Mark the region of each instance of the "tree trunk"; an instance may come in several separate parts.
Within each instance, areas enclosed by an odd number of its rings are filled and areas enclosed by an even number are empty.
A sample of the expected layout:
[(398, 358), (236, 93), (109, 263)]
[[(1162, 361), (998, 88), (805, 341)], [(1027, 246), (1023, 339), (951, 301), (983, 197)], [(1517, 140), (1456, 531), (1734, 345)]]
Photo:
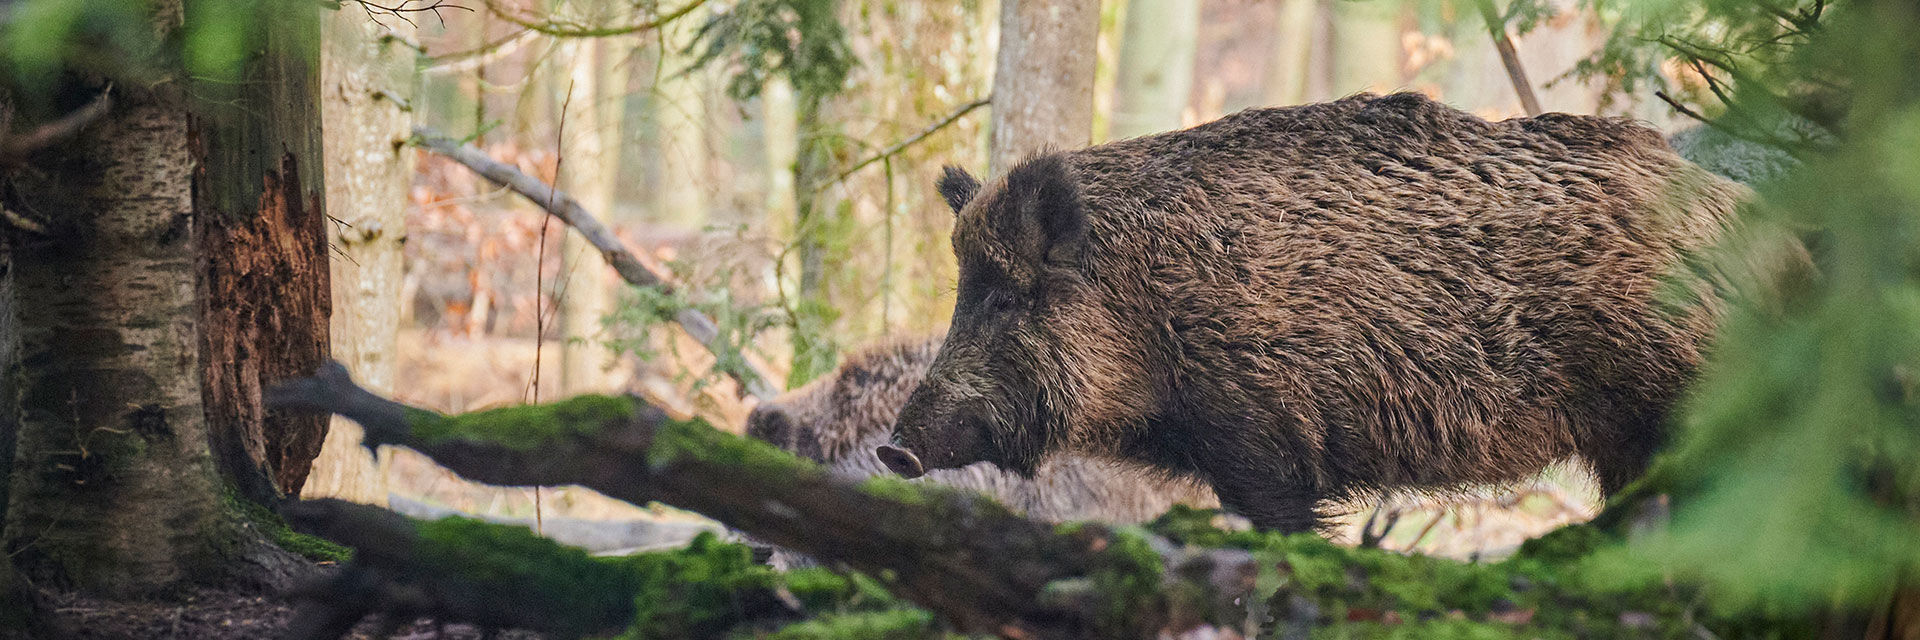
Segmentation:
[[(411, 129), (418, 77), (415, 71), (416, 51), (407, 41), (415, 30), (402, 20), (379, 25), (359, 11), (332, 11), (325, 17), (321, 74), (321, 102), (327, 207), (334, 253), (330, 269), (333, 310), (330, 326), (333, 357), (358, 371), (369, 388), (393, 392), (399, 318), (399, 282), (403, 279), (402, 246), (414, 151), (405, 145)], [(311, 497), (333, 497), (385, 506), (388, 488), (379, 461), (359, 445), (361, 430), (353, 422), (334, 418), (300, 495)]]
[[(0, 639), (27, 637), (34, 612), (31, 595), (15, 570), (12, 557), (0, 557)], [(0, 530), (4, 529), (8, 510), (9, 482), (14, 463), (15, 444), (19, 430), (18, 389), (15, 375), (0, 375)], [(18, 312), (18, 298), (14, 282), (12, 253), (0, 250), (0, 364), (17, 362), (19, 341)], [(0, 122), (8, 121), (10, 114), (4, 101), (0, 101)], [(9, 548), (0, 543), (0, 551)]]
[(1045, 150), (1072, 150), (1088, 145), (1092, 126), (1092, 94), (1099, 15), (1099, 0), (1002, 0), (999, 42), (993, 92), (990, 173), (1003, 173), (1014, 164)]
[(793, 348), (787, 388), (796, 388), (831, 370), (837, 358), (837, 348), (828, 330), (836, 315), (826, 295), (826, 244), (824, 236), (834, 211), (821, 187), (830, 178), (833, 163), (831, 126), (822, 115), (827, 96), (806, 87), (798, 87), (795, 101), (797, 144), (793, 172), (793, 186), (795, 210), (793, 241), (801, 265), (797, 295), (791, 309), (793, 320), (791, 340)]
[(1387, 93), (1403, 88), (1406, 83), (1403, 66), (1404, 54), (1400, 40), (1403, 6), (1397, 3), (1372, 3), (1334, 2), (1330, 6), (1333, 23), (1330, 46), (1333, 85), (1329, 94), (1312, 98), (1318, 101), (1365, 91)]
[(1201, 3), (1190, 0), (1129, 0), (1126, 7), (1124, 34), (1121, 48), (1111, 137), (1118, 139), (1177, 129), (1182, 126), (1182, 114), (1188, 105), (1193, 79)]
[(1270, 106), (1302, 104), (1307, 101), (1311, 55), (1314, 49), (1318, 6), (1317, 0), (1283, 0), (1276, 17), (1273, 55), (1263, 88), (1264, 102)]
[[(623, 82), (618, 82), (614, 57), (615, 42), (604, 38), (574, 41), (570, 70), (570, 95), (566, 108), (559, 187), (569, 192), (591, 211), (612, 213), (619, 172)], [(613, 356), (602, 339), (601, 322), (611, 308), (611, 280), (606, 263), (595, 249), (577, 234), (564, 234), (560, 283), (559, 320), (563, 338), (560, 392), (562, 396), (608, 390), (608, 372)]]
[[(15, 238), (12, 259), (12, 305), (17, 314), (21, 350), (8, 377), (18, 383), (19, 432), (5, 533), (8, 548), (24, 568), (92, 592), (114, 595), (151, 593), (203, 574), (221, 525), (220, 488), (209, 449), (208, 420), (203, 404), (195, 289), (197, 274), (190, 120), (181, 86), (165, 84), (150, 88), (120, 86), (113, 112), (17, 180), (12, 208), (42, 211), (59, 222), (47, 235)], [(155, 2), (160, 30), (178, 29), (182, 6), (177, 2)]]
[[(247, 82), (196, 82), (195, 155), (202, 169), (194, 175), (194, 221), (201, 256), (200, 330), (205, 408), (215, 461), (244, 497), (262, 503), (299, 491), (324, 440), (327, 422), (312, 416), (269, 415), (260, 402), (263, 387), (311, 369), (327, 358), (330, 302), (326, 217), (323, 203), (322, 148), (315, 122), (319, 122), (319, 15), (306, 5), (288, 3), (286, 10), (257, 25), (258, 51), (237, 74)], [(187, 2), (187, 21), (199, 20), (196, 9), (214, 11), (225, 4)]]

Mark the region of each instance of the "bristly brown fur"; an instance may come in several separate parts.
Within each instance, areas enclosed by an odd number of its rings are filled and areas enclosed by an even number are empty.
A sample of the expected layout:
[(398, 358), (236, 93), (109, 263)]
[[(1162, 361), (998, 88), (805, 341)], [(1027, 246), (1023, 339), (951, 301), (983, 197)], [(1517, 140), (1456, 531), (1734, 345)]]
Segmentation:
[(1052, 451), (1073, 451), (1135, 460), (1210, 482), (1226, 504), (1268, 529), (1307, 530), (1320, 521), (1317, 507), (1329, 500), (1392, 489), (1432, 489), (1517, 480), (1574, 454), (1588, 459), (1608, 493), (1638, 476), (1663, 436), (1666, 416), (1695, 372), (1722, 304), (1706, 282), (1681, 281), (1696, 303), (1679, 309), (1660, 304), (1661, 278), (1724, 231), (1746, 190), (1678, 158), (1656, 131), (1628, 120), (1555, 114), (1491, 123), (1414, 94), (1358, 96), (1324, 104), (1246, 111), (1199, 127), (1036, 158), (983, 187), (959, 209), (953, 238), (961, 275), (953, 328), (927, 379), (900, 413), (895, 439), (934, 469), (987, 460), (1013, 470), (1032, 470)]

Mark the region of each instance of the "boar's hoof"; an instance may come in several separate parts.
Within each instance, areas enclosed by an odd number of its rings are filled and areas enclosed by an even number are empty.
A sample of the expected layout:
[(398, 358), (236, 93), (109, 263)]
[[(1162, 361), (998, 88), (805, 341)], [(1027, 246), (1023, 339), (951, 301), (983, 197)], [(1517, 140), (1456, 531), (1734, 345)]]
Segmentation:
[(889, 469), (906, 478), (918, 478), (926, 473), (920, 460), (911, 452), (901, 448), (890, 445), (881, 445), (876, 450), (876, 455)]

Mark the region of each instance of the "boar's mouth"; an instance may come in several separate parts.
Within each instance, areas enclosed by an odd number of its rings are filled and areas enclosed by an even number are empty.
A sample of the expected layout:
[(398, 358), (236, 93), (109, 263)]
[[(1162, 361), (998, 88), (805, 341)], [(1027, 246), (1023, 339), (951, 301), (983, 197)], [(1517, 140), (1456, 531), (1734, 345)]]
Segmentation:
[(925, 469), (919, 458), (909, 450), (892, 445), (881, 445), (876, 450), (876, 455), (890, 470), (905, 478), (917, 478), (925, 474)]

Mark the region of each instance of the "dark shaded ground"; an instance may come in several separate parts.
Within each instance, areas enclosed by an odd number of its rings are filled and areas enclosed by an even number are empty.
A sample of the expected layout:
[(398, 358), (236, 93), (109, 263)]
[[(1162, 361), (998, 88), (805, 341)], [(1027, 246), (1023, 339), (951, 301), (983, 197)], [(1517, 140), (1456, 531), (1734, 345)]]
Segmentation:
[[(280, 638), (295, 611), (292, 604), (280, 595), (197, 588), (172, 601), (107, 602), (63, 593), (42, 594), (57, 628), (42, 635), (51, 640), (254, 640)], [(483, 637), (478, 629), (463, 625), (446, 625), (443, 630), (428, 622), (405, 625), (391, 637), (412, 640), (476, 640)], [(368, 618), (348, 638), (355, 640), (374, 640), (382, 624), (377, 618)], [(491, 636), (501, 640), (539, 640), (539, 635), (522, 632), (507, 632)]]

